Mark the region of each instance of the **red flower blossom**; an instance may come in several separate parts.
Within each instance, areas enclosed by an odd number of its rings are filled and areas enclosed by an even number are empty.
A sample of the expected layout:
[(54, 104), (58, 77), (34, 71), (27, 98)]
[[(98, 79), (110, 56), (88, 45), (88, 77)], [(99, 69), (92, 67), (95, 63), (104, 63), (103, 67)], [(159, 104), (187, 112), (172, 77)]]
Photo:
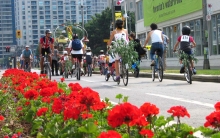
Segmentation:
[(11, 138), (7, 135), (2, 138)]
[(86, 119), (94, 117), (92, 116), (94, 115), (87, 113), (85, 113), (81, 115), (83, 119)]
[(98, 137), (99, 138), (122, 138), (122, 137), (118, 132), (111, 130), (110, 130), (106, 132), (102, 132)]
[(60, 94), (64, 93), (64, 90), (62, 89), (58, 89), (58, 93)]
[(98, 104), (92, 106), (92, 109), (95, 110), (101, 110), (107, 107), (107, 104), (106, 103), (102, 101), (103, 102), (99, 102)]
[(30, 100), (35, 99), (37, 99), (39, 95), (39, 93), (35, 90), (27, 90), (29, 91), (25, 92), (24, 96), (25, 98)]
[(31, 103), (28, 101), (24, 103), (26, 104), (25, 105), (27, 106)]
[(54, 93), (53, 94), (53, 89), (50, 87), (46, 87), (48, 88), (44, 88), (40, 90), (40, 95), (43, 97), (49, 97), (53, 95)]
[(60, 79), (62, 83), (63, 82), (66, 80), (63, 78)]
[(70, 83), (68, 86), (70, 87), (72, 91), (80, 91), (82, 88), (79, 83)]
[(173, 116), (176, 117), (174, 116), (180, 117), (184, 117), (185, 116), (190, 117), (190, 115), (185, 107), (181, 106), (174, 106), (170, 108), (167, 112), (172, 114), (172, 116)]
[(98, 93), (89, 88), (83, 88), (82, 91), (81, 90), (79, 97), (80, 95), (80, 103), (86, 105), (88, 107), (95, 105), (100, 102), (100, 98)]
[(107, 118), (108, 122), (109, 125), (114, 128), (119, 126), (123, 124), (123, 123), (128, 124), (133, 121), (140, 117), (141, 113), (139, 109), (135, 106), (130, 104), (131, 103), (122, 103), (124, 104), (117, 105), (110, 110)]
[(0, 121), (3, 121), (4, 119), (4, 117), (0, 115)]
[(132, 121), (129, 125), (130, 126), (138, 125), (136, 126), (140, 127), (143, 127), (148, 125), (149, 123), (147, 121), (145, 116), (140, 116), (140, 117)]
[(19, 107), (18, 106), (16, 110), (17, 112), (22, 110), (22, 107), (20, 106)]
[(41, 116), (45, 114), (47, 112), (48, 108), (44, 107), (43, 107), (39, 109), (38, 108), (37, 114), (36, 112), (37, 116)]
[(147, 138), (151, 138), (155, 135), (154, 134), (151, 130), (146, 129), (142, 129), (139, 133), (144, 136), (147, 136)]
[(155, 115), (159, 114), (159, 108), (156, 107), (156, 105), (149, 103), (144, 103), (140, 108), (140, 109), (144, 115), (146, 117), (147, 117), (151, 115)]
[(60, 114), (63, 108), (62, 102), (59, 98), (55, 98), (52, 106), (52, 111), (57, 114)]
[(192, 135), (193, 135), (193, 131), (190, 131), (189, 134)]
[(220, 111), (215, 111), (210, 114), (211, 115), (206, 116), (206, 121), (204, 125), (205, 127), (209, 127), (209, 126), (214, 128), (218, 128), (220, 125)]
[(50, 103), (51, 102), (51, 98), (47, 97), (43, 97), (42, 100), (42, 102), (46, 103)]
[(216, 111), (220, 111), (220, 102), (217, 102), (214, 107), (215, 107)]
[(63, 117), (64, 115), (64, 120), (74, 119), (77, 120), (78, 119), (81, 112), (80, 111), (77, 107), (68, 107), (68, 108), (64, 110)]

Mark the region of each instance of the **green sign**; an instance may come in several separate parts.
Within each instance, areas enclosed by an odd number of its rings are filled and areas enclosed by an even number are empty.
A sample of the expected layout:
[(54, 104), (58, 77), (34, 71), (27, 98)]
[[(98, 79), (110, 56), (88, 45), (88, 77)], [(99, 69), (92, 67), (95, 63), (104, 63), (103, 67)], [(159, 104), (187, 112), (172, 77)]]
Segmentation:
[(145, 26), (149, 26), (152, 23), (158, 23), (175, 18), (197, 11), (202, 9), (202, 0), (143, 0), (144, 20), (144, 24)]

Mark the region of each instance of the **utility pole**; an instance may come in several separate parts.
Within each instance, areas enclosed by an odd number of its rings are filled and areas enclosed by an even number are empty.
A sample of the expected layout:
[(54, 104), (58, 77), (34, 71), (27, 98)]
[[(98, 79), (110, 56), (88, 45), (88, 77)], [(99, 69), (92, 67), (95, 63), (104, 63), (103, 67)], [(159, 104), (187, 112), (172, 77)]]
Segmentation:
[(83, 0), (81, 0), (81, 8), (82, 20), (82, 26), (84, 29), (84, 11)]
[(203, 69), (210, 69), (209, 56), (209, 48), (211, 45), (211, 34), (210, 30), (211, 31), (210, 27), (207, 26), (210, 26), (210, 21), (207, 21), (206, 16), (208, 15), (207, 12), (207, 0), (203, 0), (203, 6), (202, 4), (203, 8), (202, 7), (203, 11), (203, 32), (202, 36), (204, 52), (204, 56)]
[(112, 17), (113, 27), (113, 31), (115, 27), (115, 14), (114, 16), (115, 12), (114, 8), (115, 10), (114, 5), (114, 0), (112, 0)]

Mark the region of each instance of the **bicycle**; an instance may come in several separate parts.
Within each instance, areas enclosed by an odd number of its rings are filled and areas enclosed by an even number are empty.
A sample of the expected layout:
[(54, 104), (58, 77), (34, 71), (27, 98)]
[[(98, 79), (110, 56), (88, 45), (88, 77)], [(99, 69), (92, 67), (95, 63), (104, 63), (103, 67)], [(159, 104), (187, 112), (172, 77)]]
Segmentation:
[(31, 72), (30, 62), (30, 58), (24, 58), (24, 64), (23, 62), (24, 66), (23, 64), (24, 68), (23, 66), (25, 72)]
[(48, 78), (49, 79), (51, 80), (51, 71), (50, 62), (48, 61), (48, 57), (47, 53), (44, 54), (46, 55), (41, 58), (44, 58), (43, 69), (43, 74), (47, 74), (46, 75)]
[[(108, 77), (108, 73), (106, 73), (105, 78), (106, 81), (108, 81), (111, 75), (113, 79), (113, 81), (116, 81), (116, 75), (115, 66), (115, 62), (113, 62), (112, 65), (110, 72), (110, 75)], [(107, 70), (108, 72), (108, 67)]]
[[(120, 59), (119, 68), (120, 78), (122, 78), (124, 85), (125, 86), (127, 86), (128, 82), (128, 68), (129, 68), (127, 63), (124, 63), (122, 59)], [(119, 85), (120, 84), (120, 80), (116, 82), (118, 83), (117, 84)]]
[(155, 74), (157, 71), (157, 75), (160, 82), (162, 82), (163, 78), (163, 64), (162, 60), (160, 56), (158, 56), (158, 52), (156, 49), (155, 54), (155, 61), (154, 59), (155, 62), (153, 66), (151, 66), (152, 70), (152, 81), (156, 80), (155, 79)]
[(136, 79), (139, 75), (139, 73), (140, 69), (139, 69), (137, 64), (140, 64), (140, 61), (137, 62), (139, 63), (133, 63), (131, 67), (133, 69), (134, 77), (136, 77)]
[(192, 76), (193, 74), (191, 65), (190, 60), (191, 56), (190, 56), (183, 51), (182, 51), (177, 52), (180, 54), (180, 58), (182, 59), (183, 66), (184, 68), (184, 74), (185, 78), (188, 83), (192, 84)]
[(81, 64), (77, 58), (72, 59), (75, 61), (75, 67), (76, 68), (72, 67), (73, 72), (72, 70), (73, 74), (75, 74), (75, 75), (78, 81), (79, 79), (80, 81), (81, 73), (81, 69), (80, 64)]
[(68, 57), (64, 57), (64, 67), (63, 76), (64, 78), (68, 78), (69, 74), (72, 79), (72, 74), (70, 70), (72, 69), (70, 69), (71, 67), (71, 63), (68, 59)]

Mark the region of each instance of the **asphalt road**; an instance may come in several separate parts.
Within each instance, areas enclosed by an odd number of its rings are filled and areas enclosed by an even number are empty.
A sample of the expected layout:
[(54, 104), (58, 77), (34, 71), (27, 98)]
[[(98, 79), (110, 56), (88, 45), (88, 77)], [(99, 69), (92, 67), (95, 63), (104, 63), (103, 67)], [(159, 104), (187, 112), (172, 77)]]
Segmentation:
[[(160, 110), (160, 115), (168, 116), (171, 115), (166, 112), (171, 107), (180, 105), (186, 107), (190, 115), (190, 118), (184, 118), (180, 120), (194, 127), (202, 126), (205, 122), (205, 117), (211, 113), (214, 109), (214, 104), (219, 101), (220, 88), (218, 83), (204, 82), (198, 82), (194, 81), (192, 85), (189, 84), (185, 81), (164, 79), (163, 82), (159, 82), (157, 78), (154, 82), (149, 78), (137, 78), (129, 77), (129, 81), (128, 86), (124, 86), (122, 82), (118, 86), (115, 81), (114, 83), (111, 77), (108, 82), (105, 81), (104, 76), (99, 75), (95, 73), (92, 77), (82, 76), (80, 81), (77, 81), (76, 78), (71, 78), (65, 79), (65, 83), (80, 83), (84, 87), (90, 87), (99, 93), (101, 98), (103, 99), (106, 97), (110, 99), (113, 103), (117, 104), (118, 100), (114, 97), (119, 93), (125, 96), (129, 96), (128, 101), (133, 104), (139, 107), (145, 102), (149, 102), (155, 104)], [(52, 77), (52, 80), (60, 81), (61, 76)]]

